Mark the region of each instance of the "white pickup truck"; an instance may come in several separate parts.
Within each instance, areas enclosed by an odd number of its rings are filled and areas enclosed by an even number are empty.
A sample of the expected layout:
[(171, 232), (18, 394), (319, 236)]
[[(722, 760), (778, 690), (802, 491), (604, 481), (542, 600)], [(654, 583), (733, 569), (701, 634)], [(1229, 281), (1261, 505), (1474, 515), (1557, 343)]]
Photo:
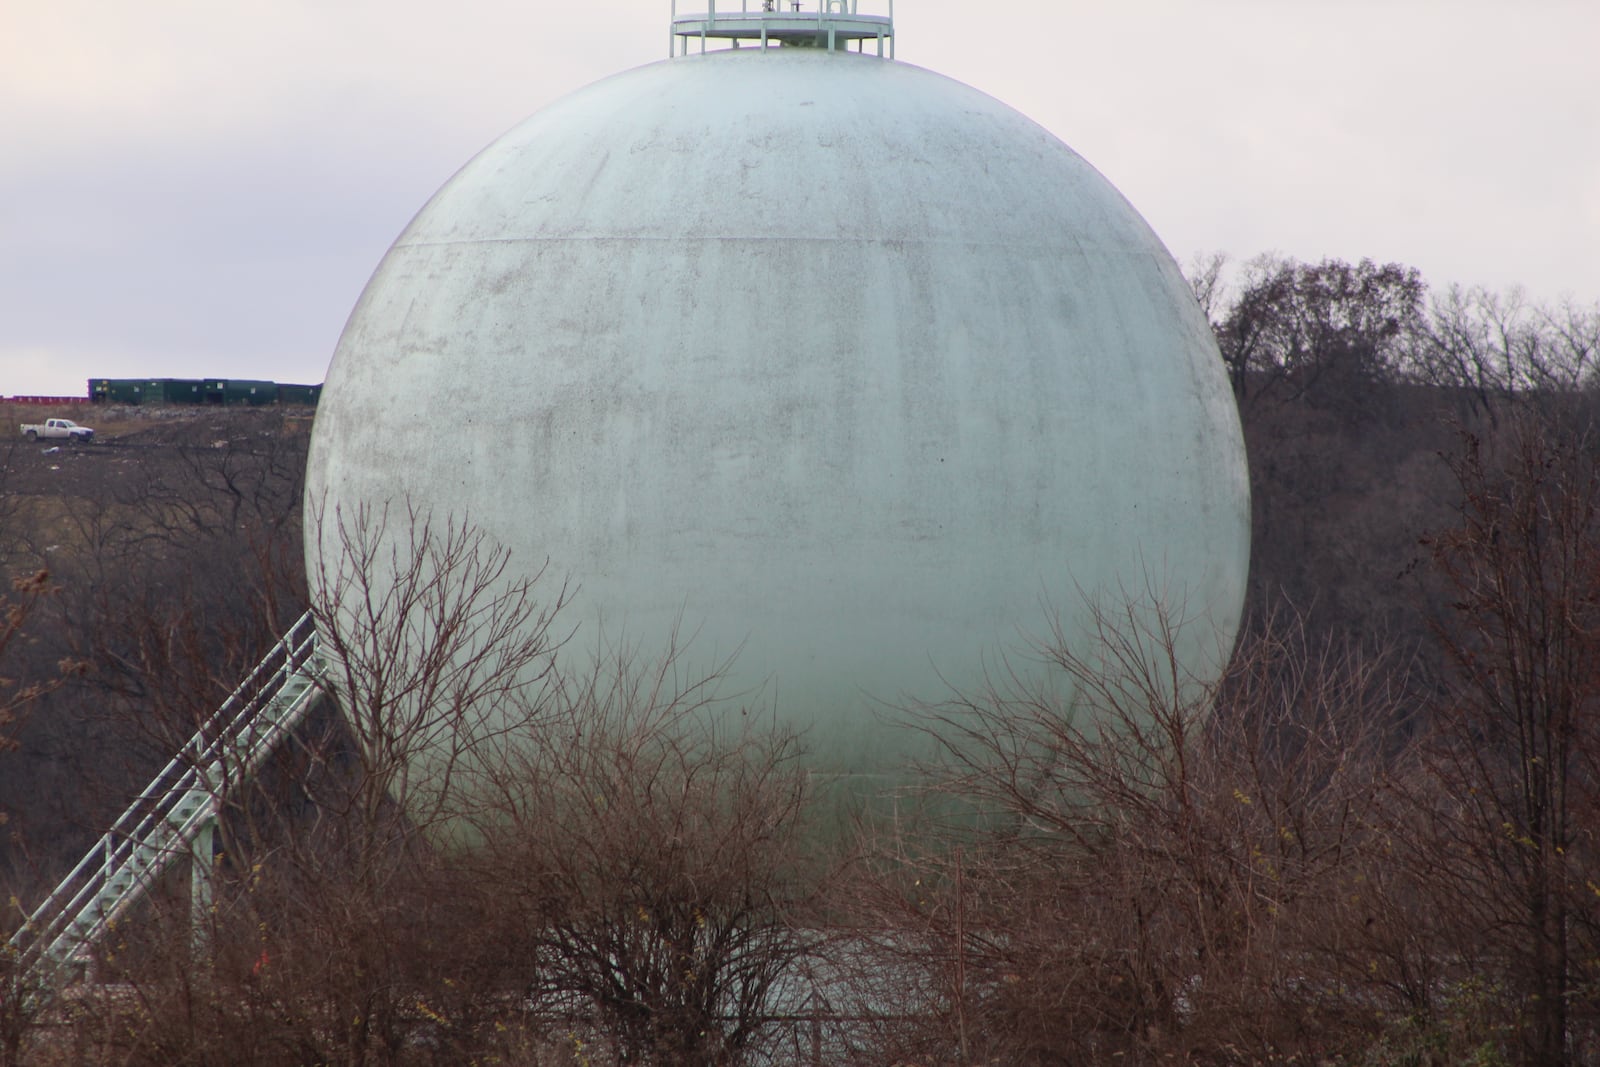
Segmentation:
[(42, 424), (22, 424), (21, 429), (22, 434), (31, 441), (42, 439), (68, 439), (75, 442), (86, 443), (92, 441), (94, 433), (92, 428), (81, 426), (68, 419), (52, 418), (47, 420)]

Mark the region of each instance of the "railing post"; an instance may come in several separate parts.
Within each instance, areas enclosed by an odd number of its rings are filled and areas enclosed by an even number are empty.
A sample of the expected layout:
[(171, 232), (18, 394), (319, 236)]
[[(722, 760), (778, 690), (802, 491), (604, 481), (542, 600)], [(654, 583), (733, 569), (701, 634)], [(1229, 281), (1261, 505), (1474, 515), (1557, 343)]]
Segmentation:
[(214, 877), (216, 816), (206, 819), (191, 847), (191, 891), (190, 910), (192, 959), (198, 965), (205, 965), (210, 961), (214, 900)]

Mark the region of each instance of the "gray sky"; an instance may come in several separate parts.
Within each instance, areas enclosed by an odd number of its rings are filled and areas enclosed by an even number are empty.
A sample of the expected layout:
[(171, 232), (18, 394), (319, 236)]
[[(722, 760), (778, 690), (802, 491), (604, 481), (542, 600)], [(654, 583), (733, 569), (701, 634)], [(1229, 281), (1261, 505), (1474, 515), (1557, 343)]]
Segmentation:
[[(320, 382), (346, 316), (385, 249), (430, 194), (476, 151), (538, 107), (602, 76), (666, 57), (669, 0), (534, 3), (396, 0), (0, 0), (0, 394), (83, 394), (88, 376), (225, 376)], [(1184, 263), (1197, 251), (1403, 261), (1434, 284), (1522, 285), (1537, 299), (1600, 299), (1600, 10), (1595, 0), (1456, 2), (1409, 0), (1196, 0), (1145, 2), (897, 0), (898, 58), (959, 79), (1018, 108), (1080, 152), (1123, 191)]]

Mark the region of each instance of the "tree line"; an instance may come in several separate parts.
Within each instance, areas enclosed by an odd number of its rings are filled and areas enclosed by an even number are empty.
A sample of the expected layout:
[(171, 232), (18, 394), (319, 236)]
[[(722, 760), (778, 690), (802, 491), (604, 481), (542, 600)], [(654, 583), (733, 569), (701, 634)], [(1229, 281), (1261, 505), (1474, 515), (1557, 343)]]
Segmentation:
[(842, 822), (804, 758), (806, 742), (716, 699), (715, 678), (685, 677), (675, 647), (574, 666), (561, 658), (564, 588), (546, 576), (510, 577), (504, 552), (478, 531), (412, 505), (318, 520), (339, 550), (308, 580), (301, 568), (299, 505), (304, 437), (254, 432), (89, 499), (53, 503), (48, 535), (28, 510), (44, 505), (8, 493), (1, 528), (13, 589), (0, 633), (6, 781), (51, 782), (38, 752), (91, 751), (103, 787), (49, 825), (13, 790), (5, 878), (18, 901), (37, 899), (69, 846), (94, 834), (304, 604), (362, 603), (364, 612), (324, 610), (318, 624), (336, 652), (331, 701), (227, 808), (206, 954), (193, 954), (184, 886), (176, 880), (112, 935), (92, 963), (99, 982), (36, 1013), (14, 987), (0, 994), (0, 1060), (6, 1063), (793, 1064), (1582, 1064), (1600, 1061), (1600, 467), (1592, 364), (1600, 347), (1600, 307), (1456, 287), (1436, 294), (1402, 265), (1206, 258), (1189, 271), (1237, 396), (1252, 461), (1257, 559), (1244, 631), (1221, 679), (1188, 678), (1172, 655), (1178, 622), (1138, 605), (1101, 605), (1092, 642), (1053, 629), (1032, 649), (1063, 683), (1042, 691), (999, 669), (984, 689), (897, 713), (931, 754), (893, 804)]
[(1568, 298), (1556, 303), (1534, 301), (1518, 288), (1503, 291), (1455, 285), (1432, 294), (1417, 270), (1400, 264), (1330, 260), (1310, 264), (1278, 256), (1258, 256), (1235, 269), (1223, 253), (1197, 256), (1188, 271), (1196, 296), (1212, 323), (1222, 357), (1242, 409), (1259, 394), (1300, 396), (1320, 393), (1327, 399), (1364, 385), (1427, 385), (1460, 392), (1479, 412), (1492, 415), (1497, 404), (1528, 394), (1570, 393), (1592, 386), (1600, 356), (1600, 306)]

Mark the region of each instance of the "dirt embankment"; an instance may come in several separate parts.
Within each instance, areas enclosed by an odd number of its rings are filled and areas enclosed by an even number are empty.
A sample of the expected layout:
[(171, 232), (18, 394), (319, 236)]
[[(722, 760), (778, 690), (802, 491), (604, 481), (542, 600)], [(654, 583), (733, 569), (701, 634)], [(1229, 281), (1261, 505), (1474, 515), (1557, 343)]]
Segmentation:
[(302, 410), (262, 409), (70, 407), (62, 415), (96, 429), (93, 443), (27, 442), (16, 426), (58, 414), (32, 405), (19, 412), (0, 404), (0, 417), (13, 421), (0, 443), (0, 574), (11, 579), (48, 570), (53, 591), (34, 606), (0, 662), (0, 675), (18, 686), (58, 681), (63, 661), (75, 666), (63, 683), (24, 708), (7, 730), (14, 747), (0, 743), (0, 812), (9, 822), (0, 834), (0, 885), (37, 888), (92, 840), (136, 788), (174, 751), (173, 736), (186, 736), (305, 603), (299, 511), (310, 415)]
[[(258, 450), (286, 438), (308, 438), (313, 414), (304, 410), (72, 405), (58, 408), (0, 403), (0, 496), (45, 496), (110, 499), (135, 471), (181, 464), (183, 454), (199, 450)], [(70, 418), (97, 431), (91, 444), (62, 441), (28, 441), (16, 430), (21, 424), (53, 417)]]

